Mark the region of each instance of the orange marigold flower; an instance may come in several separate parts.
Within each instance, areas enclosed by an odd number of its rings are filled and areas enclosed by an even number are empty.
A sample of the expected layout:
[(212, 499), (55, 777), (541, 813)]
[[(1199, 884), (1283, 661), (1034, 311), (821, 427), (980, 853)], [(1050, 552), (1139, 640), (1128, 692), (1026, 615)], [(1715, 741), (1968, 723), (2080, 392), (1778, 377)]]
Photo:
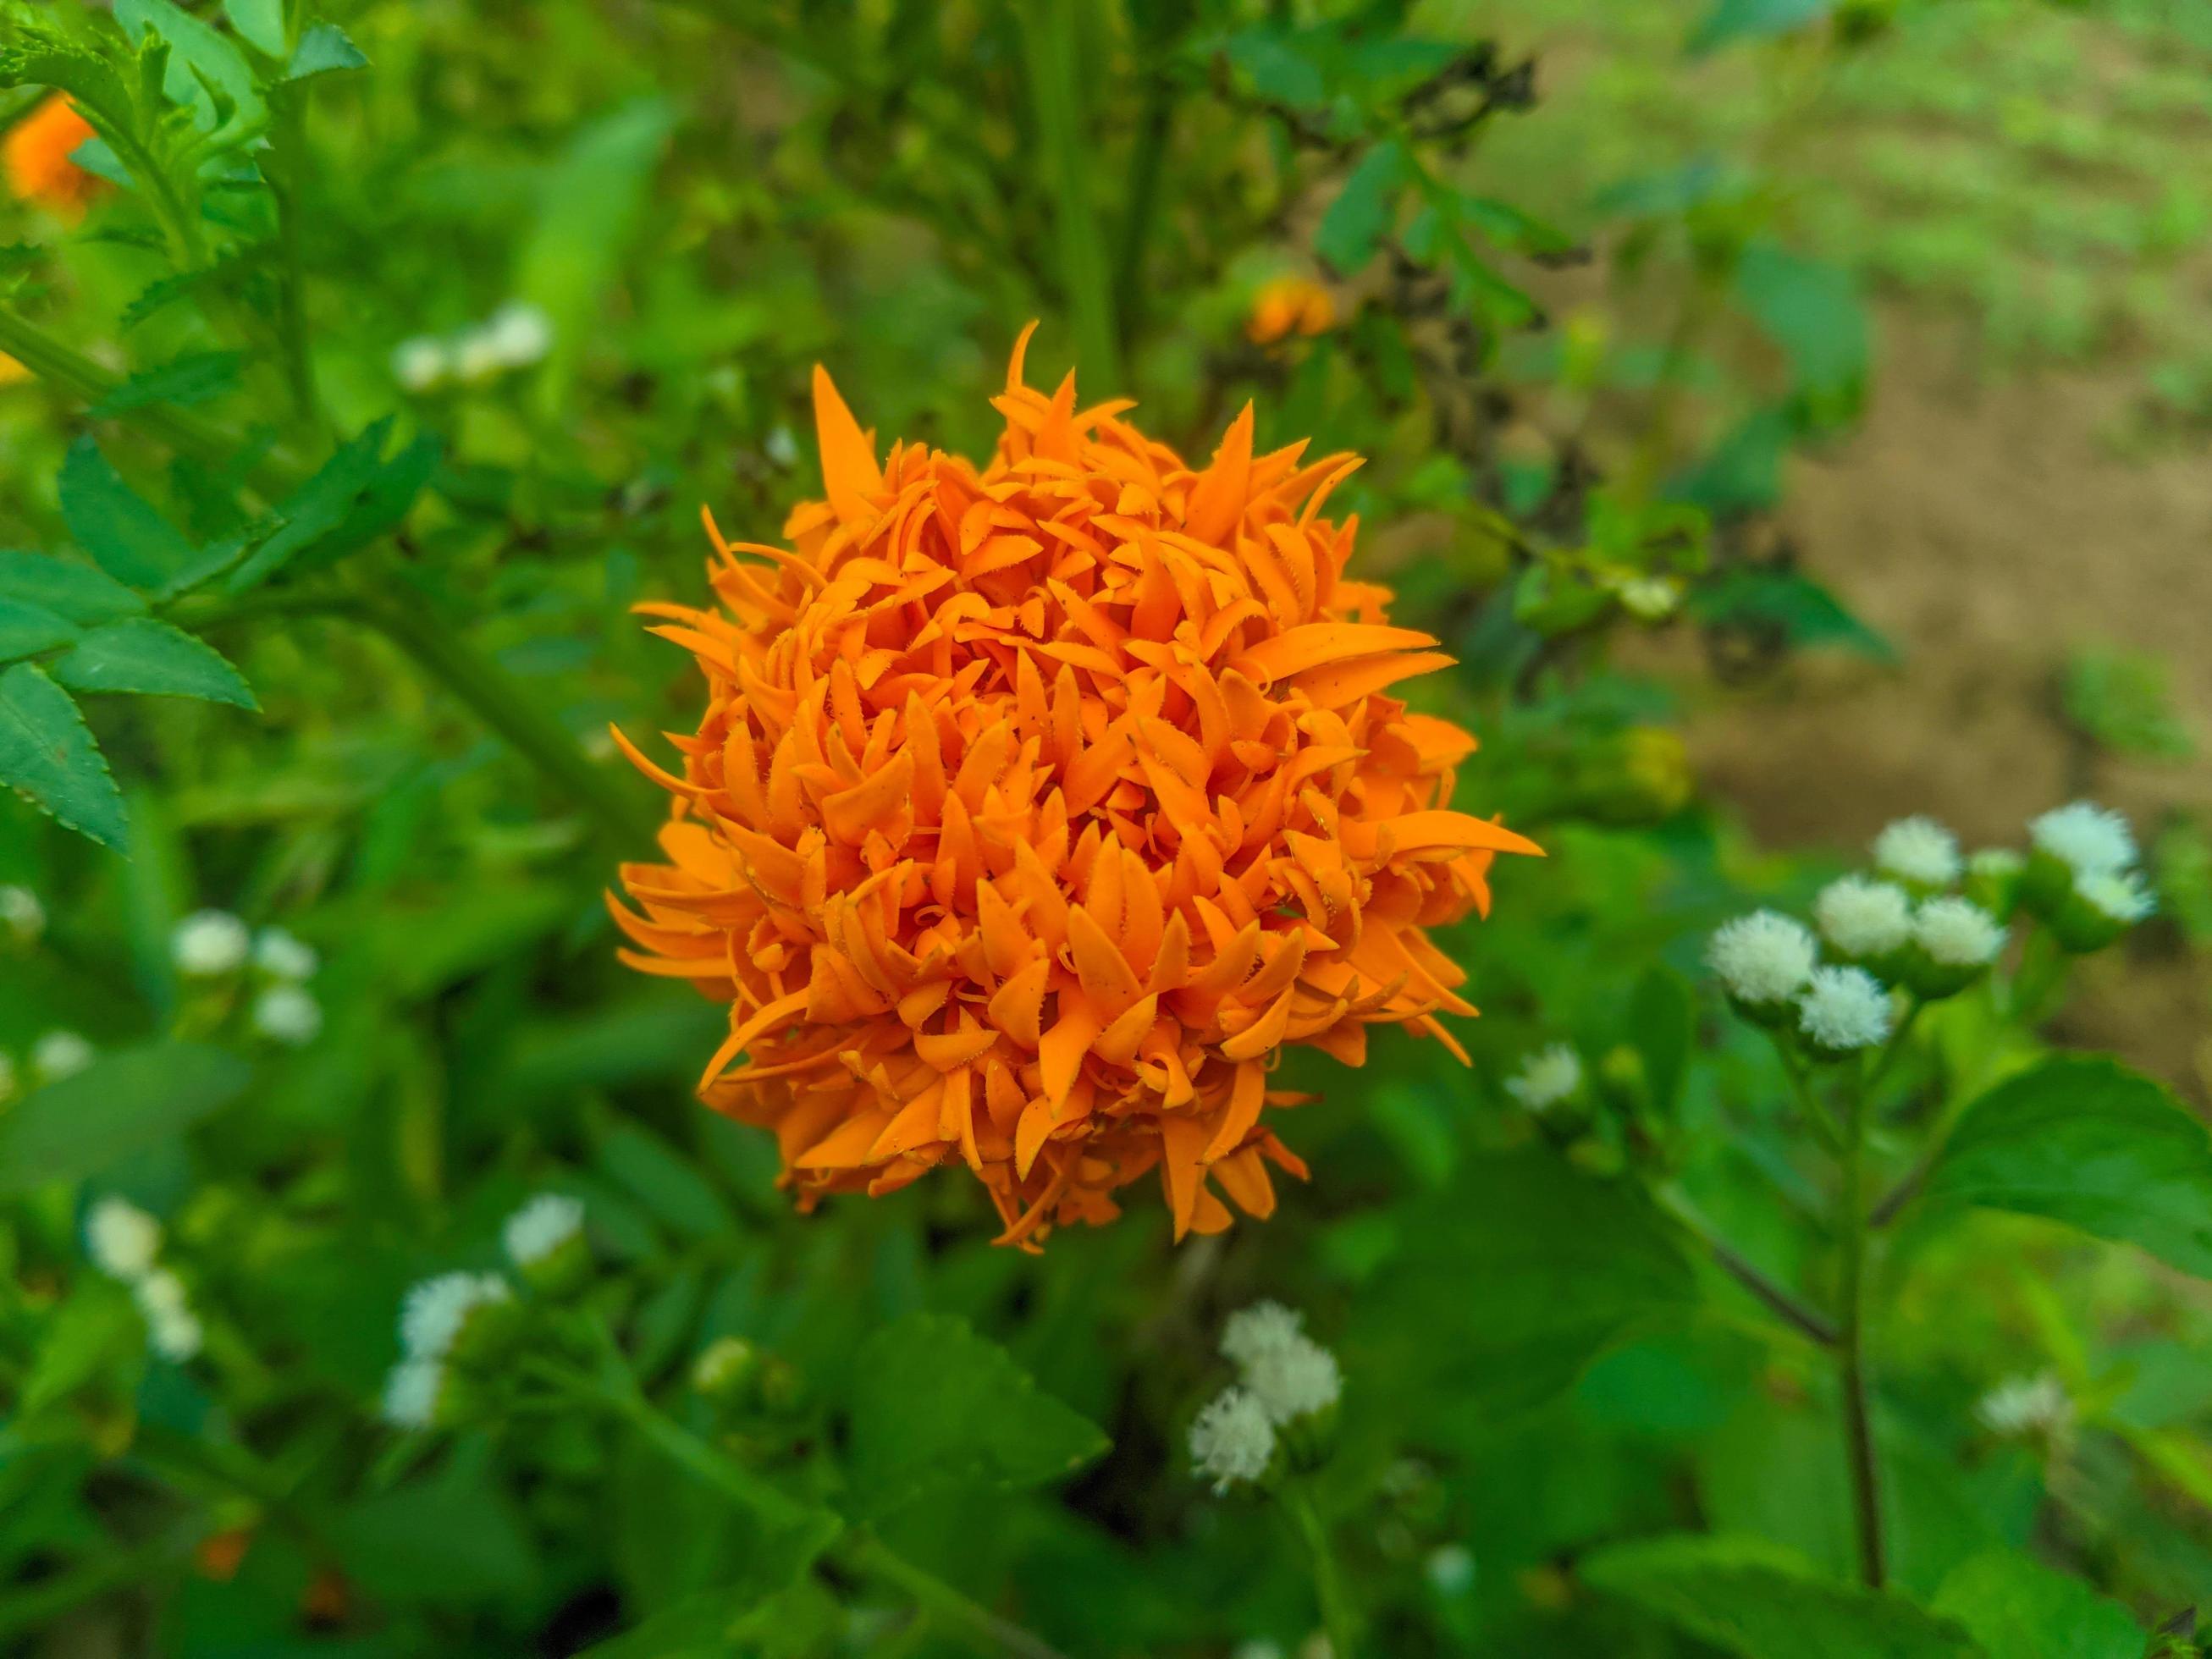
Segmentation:
[(641, 606), (705, 671), (709, 703), (676, 775), (617, 741), (674, 799), (662, 864), (624, 865), (621, 878), (642, 915), (609, 897), (640, 970), (685, 979), (731, 1007), (730, 1030), (701, 1080), (708, 1105), (778, 1135), (787, 1184), (807, 1206), (829, 1191), (892, 1192), (939, 1164), (963, 1161), (988, 1189), (1011, 1243), (1032, 1247), (1054, 1225), (1110, 1219), (1115, 1190), (1158, 1166), (1178, 1237), (1231, 1224), (1219, 1193), (1256, 1217), (1274, 1206), (1267, 1165), (1305, 1173), (1265, 1121), (1273, 1060), (1297, 1043), (1360, 1064), (1370, 1024), (1398, 1024), (1462, 1051), (1436, 1017), (1474, 1012), (1425, 930), (1487, 908), (1492, 855), (1539, 849), (1495, 822), (1449, 809), (1455, 768), (1475, 740), (1447, 720), (1408, 711), (1390, 688), (1449, 663), (1429, 635), (1388, 624), (1385, 590), (1342, 578), (1358, 525), (1322, 516), (1356, 456), (1303, 462), (1304, 443), (1258, 456), (1248, 405), (1206, 467), (1196, 470), (1123, 419), (1126, 402), (1078, 410), (1072, 374), (1049, 398), (1023, 384), (1024, 331), (997, 407), (1006, 424), (990, 465), (902, 443), (884, 461), (819, 368), (814, 394), (828, 498), (791, 514), (784, 548), (725, 542), (708, 516), (718, 610)]
[(0, 158), (10, 190), (18, 198), (40, 204), (69, 217), (80, 216), (101, 182), (71, 160), (74, 153), (95, 131), (67, 98), (58, 94), (51, 97), (9, 130), (0, 143)]
[(1248, 326), (1248, 336), (1257, 344), (1277, 343), (1292, 333), (1313, 337), (1333, 327), (1336, 316), (1334, 302), (1328, 290), (1310, 278), (1294, 276), (1274, 278), (1262, 286), (1255, 295)]

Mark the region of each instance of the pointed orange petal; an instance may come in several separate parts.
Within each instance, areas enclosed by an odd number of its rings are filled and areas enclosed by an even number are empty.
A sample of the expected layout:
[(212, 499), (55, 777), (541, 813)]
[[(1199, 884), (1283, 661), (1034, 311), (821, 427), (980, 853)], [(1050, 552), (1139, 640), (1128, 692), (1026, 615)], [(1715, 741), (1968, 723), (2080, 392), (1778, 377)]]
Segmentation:
[(876, 515), (868, 498), (884, 487), (872, 445), (835, 387), (825, 368), (817, 364), (813, 372), (813, 397), (825, 488), (830, 504), (842, 521), (851, 523), (872, 519)]

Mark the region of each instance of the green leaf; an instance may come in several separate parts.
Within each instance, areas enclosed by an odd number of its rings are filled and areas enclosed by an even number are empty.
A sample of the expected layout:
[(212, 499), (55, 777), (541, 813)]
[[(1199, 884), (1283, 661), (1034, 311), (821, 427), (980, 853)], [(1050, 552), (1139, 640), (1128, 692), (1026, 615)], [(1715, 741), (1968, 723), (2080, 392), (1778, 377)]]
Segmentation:
[(1849, 649), (1877, 662), (1896, 662), (1896, 649), (1885, 636), (1858, 618), (1819, 583), (1793, 569), (1739, 565), (1692, 590), (1687, 607), (1693, 617), (1706, 624), (1774, 634), (1780, 643), (1798, 650), (1832, 645)]
[(0, 782), (13, 787), (64, 824), (107, 847), (120, 847), (128, 835), (123, 801), (90, 731), (69, 695), (33, 664), (19, 663), (0, 673)]
[(26, 1419), (74, 1395), (104, 1374), (127, 1371), (134, 1359), (143, 1363), (146, 1324), (121, 1285), (92, 1274), (84, 1276), (61, 1304), (43, 1332), (33, 1365), (23, 1385), (17, 1412)]
[(258, 51), (272, 58), (283, 58), (289, 47), (284, 20), (284, 0), (225, 0), (225, 10), (236, 33)]
[(434, 1473), (365, 1498), (337, 1515), (329, 1525), (334, 1544), (343, 1552), (349, 1573), (381, 1601), (391, 1606), (475, 1606), (489, 1600), (526, 1601), (532, 1595), (541, 1571), (534, 1547), (483, 1455), (456, 1455)]
[(1677, 1535), (1615, 1546), (1583, 1559), (1577, 1571), (1583, 1582), (1639, 1607), (1676, 1629), (1746, 1659), (1986, 1659), (1964, 1631), (1898, 1598), (1814, 1577), (1787, 1553), (1753, 1540)]
[(276, 510), (280, 526), (230, 576), (227, 590), (235, 595), (262, 584), (323, 538), (343, 526), (383, 465), (380, 456), (393, 422), (386, 416), (340, 447), (319, 471)]
[(95, 568), (40, 554), (17, 551), (0, 551), (0, 596), (42, 607), (82, 625), (92, 625), (143, 612), (146, 603), (137, 594)]
[(702, 1239), (728, 1237), (734, 1229), (733, 1220), (717, 1193), (687, 1161), (678, 1157), (665, 1142), (639, 1128), (625, 1126), (611, 1130), (601, 1140), (598, 1149), (599, 1167), (659, 1222), (673, 1231)]
[(193, 555), (192, 544), (128, 486), (89, 436), (74, 443), (62, 468), (58, 486), (61, 510), (74, 539), (106, 572), (118, 581), (136, 586), (157, 586), (182, 568)]
[(295, 82), (331, 72), (368, 68), (370, 61), (337, 24), (319, 23), (306, 33), (292, 58), (288, 71), (288, 79)]
[(1545, 1403), (1570, 1388), (1593, 1358), (1648, 1323), (1677, 1316), (1695, 1302), (1695, 1279), (1672, 1229), (1632, 1184), (1583, 1173), (1546, 1149), (1486, 1157), (1468, 1162), (1447, 1194), (1402, 1214), (1401, 1245), (1363, 1287), (1345, 1346), (1416, 1400), (1452, 1399), (1455, 1413), (1480, 1422)]
[(383, 464), (341, 524), (295, 558), (292, 566), (295, 574), (325, 568), (398, 528), (435, 472), (442, 453), (437, 438), (425, 433)]
[(1684, 977), (1662, 963), (1653, 963), (1638, 980), (1626, 1010), (1626, 1031), (1641, 1057), (1652, 1104), (1663, 1115), (1673, 1112), (1694, 1042), (1697, 1000)]
[(2062, 696), (2066, 718), (2092, 740), (2114, 754), (2154, 760), (2186, 761), (2195, 755), (2196, 741), (2175, 701), (2167, 665), (2156, 655), (2119, 648), (2083, 647), (2072, 653), (2065, 668)]
[(1795, 31), (1828, 15), (1834, 0), (1716, 0), (1716, 3), (1694, 29), (1686, 46), (1692, 52), (1709, 52), (1737, 40), (1765, 38)]
[(1969, 1107), (1949, 1137), (1923, 1188), (1926, 1200), (1972, 1205), (2052, 1218), (2106, 1239), (2135, 1243), (2184, 1271), (2212, 1278), (2212, 1134), (2161, 1085), (2106, 1058), (2068, 1056), (2047, 1061), (1995, 1087)]
[(113, 389), (89, 411), (93, 419), (107, 419), (149, 404), (164, 403), (180, 408), (192, 407), (214, 400), (236, 387), (242, 356), (232, 352), (204, 352), (184, 355), (162, 366), (137, 374)]
[(1849, 272), (1840, 266), (1802, 257), (1770, 242), (1754, 241), (1744, 249), (1735, 274), (1738, 295), (1758, 324), (1790, 361), (1793, 387), (1822, 424), (1834, 424), (1854, 416), (1863, 403), (1871, 353), (1868, 318)]
[(1399, 195), (1409, 175), (1409, 155), (1402, 143), (1393, 138), (1373, 145), (1356, 165), (1325, 213), (1316, 234), (1316, 250), (1338, 273), (1349, 277), (1365, 264), (1395, 218)]
[(52, 666), (55, 678), (81, 692), (114, 692), (189, 696), (252, 709), (259, 707), (246, 683), (222, 655), (199, 640), (166, 623), (140, 617), (107, 624), (87, 635)]
[(1970, 1558), (1948, 1575), (1931, 1601), (1931, 1609), (1963, 1625), (1992, 1659), (2142, 1659), (2147, 1638), (2125, 1607), (2098, 1594), (2092, 1587), (2045, 1567), (2028, 1556), (2009, 1550), (1994, 1550)]
[(1096, 1426), (1056, 1399), (1042, 1393), (1012, 1357), (956, 1317), (914, 1312), (874, 1332), (854, 1355), (848, 1468), (855, 1497), (864, 1514), (879, 1517), (928, 1493), (954, 1487), (1021, 1489), (1062, 1478), (1109, 1449), (1108, 1439)]
[(75, 640), (81, 630), (66, 617), (37, 605), (0, 596), (0, 662), (9, 662)]
[(50, 1182), (91, 1176), (128, 1155), (176, 1135), (237, 1098), (252, 1078), (246, 1063), (216, 1048), (180, 1042), (162, 1043), (103, 1054), (86, 1070), (40, 1088), (0, 1118), (0, 1194), (20, 1194)]
[(201, 127), (210, 131), (225, 125), (222, 106), (227, 101), (234, 118), (249, 127), (260, 125), (266, 114), (252, 70), (237, 45), (228, 36), (167, 0), (114, 0), (114, 15), (133, 43), (141, 42), (149, 30), (167, 44), (173, 54), (164, 84), (165, 94), (173, 102), (198, 106)]

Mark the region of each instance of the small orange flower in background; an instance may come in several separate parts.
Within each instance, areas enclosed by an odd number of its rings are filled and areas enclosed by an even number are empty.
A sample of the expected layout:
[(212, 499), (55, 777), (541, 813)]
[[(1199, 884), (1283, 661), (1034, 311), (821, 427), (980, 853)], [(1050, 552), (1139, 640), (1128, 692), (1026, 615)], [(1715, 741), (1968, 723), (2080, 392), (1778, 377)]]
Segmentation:
[(70, 159), (75, 152), (95, 131), (64, 96), (51, 96), (8, 131), (0, 143), (0, 167), (3, 166), (9, 191), (19, 199), (33, 202), (71, 219), (81, 216), (102, 182)]
[(718, 610), (642, 605), (705, 672), (708, 708), (675, 775), (617, 741), (675, 799), (659, 864), (624, 865), (621, 878), (642, 916), (609, 897), (640, 970), (686, 979), (732, 1009), (730, 1035), (706, 1066), (701, 1097), (738, 1120), (772, 1129), (803, 1206), (831, 1191), (892, 1192), (940, 1164), (965, 1163), (1005, 1220), (1000, 1242), (1033, 1246), (1054, 1225), (1112, 1218), (1115, 1190), (1158, 1168), (1178, 1237), (1273, 1209), (1269, 1166), (1305, 1174), (1270, 1124), (1300, 1097), (1268, 1090), (1270, 1066), (1291, 1044), (1360, 1064), (1370, 1024), (1398, 1024), (1462, 1051), (1437, 1016), (1473, 1013), (1425, 929), (1487, 908), (1493, 854), (1540, 849), (1494, 822), (1450, 809), (1455, 767), (1475, 740), (1447, 720), (1409, 712), (1390, 689), (1450, 663), (1427, 635), (1388, 624), (1385, 590), (1343, 578), (1358, 526), (1322, 514), (1358, 457), (1303, 460), (1304, 443), (1256, 456), (1249, 405), (1202, 470), (1122, 420), (1126, 402), (1078, 410), (1073, 374), (1049, 397), (1023, 384), (1024, 331), (997, 407), (1006, 427), (988, 467), (915, 444), (877, 453), (821, 369), (814, 390), (828, 498), (791, 514), (785, 548), (726, 543), (708, 517)]
[(1273, 278), (1261, 288), (1255, 296), (1247, 330), (1249, 337), (1257, 344), (1274, 343), (1294, 333), (1312, 337), (1332, 328), (1336, 318), (1334, 302), (1328, 289), (1308, 277), (1292, 276)]

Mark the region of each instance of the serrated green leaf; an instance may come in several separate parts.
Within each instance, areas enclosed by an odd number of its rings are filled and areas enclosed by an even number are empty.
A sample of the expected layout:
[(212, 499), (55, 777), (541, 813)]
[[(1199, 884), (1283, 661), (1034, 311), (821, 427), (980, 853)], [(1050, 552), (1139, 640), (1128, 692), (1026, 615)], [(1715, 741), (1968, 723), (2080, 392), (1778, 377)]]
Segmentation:
[(272, 58), (284, 58), (289, 47), (284, 20), (284, 0), (225, 0), (225, 11), (238, 34), (258, 51)]
[(1340, 274), (1349, 276), (1363, 267), (1372, 255), (1395, 215), (1399, 195), (1408, 177), (1409, 155), (1402, 143), (1394, 138), (1373, 145), (1356, 165), (1323, 216), (1316, 235), (1316, 252)]
[(94, 740), (75, 703), (64, 690), (34, 665), (21, 662), (0, 673), (0, 779), (68, 827), (107, 847), (121, 847), (129, 829), (122, 799)]
[(1108, 1438), (1093, 1424), (1039, 1389), (1011, 1356), (957, 1318), (915, 1312), (872, 1334), (854, 1357), (848, 1467), (854, 1496), (864, 1514), (880, 1517), (932, 1492), (959, 1487), (1017, 1490), (1062, 1478), (1109, 1449)]
[(0, 595), (52, 611), (81, 625), (92, 625), (143, 612), (146, 603), (137, 594), (94, 568), (36, 553), (0, 550)]
[(1930, 1603), (1931, 1610), (1963, 1626), (1992, 1659), (2142, 1659), (2147, 1638), (2126, 1609), (2089, 1587), (2013, 1550), (1992, 1550), (1967, 1559), (1947, 1576)]
[[(234, 41), (204, 21), (181, 9), (170, 0), (114, 0), (114, 15), (133, 43), (142, 42), (149, 30), (167, 44), (173, 54), (163, 81), (166, 95), (173, 102), (198, 107), (202, 126), (212, 131), (228, 125), (226, 115), (256, 127), (264, 119), (266, 112), (250, 65)], [(220, 100), (228, 99), (230, 112), (220, 111)]]
[(204, 352), (184, 355), (162, 366), (137, 373), (116, 387), (89, 410), (92, 418), (105, 420), (152, 404), (166, 404), (182, 408), (194, 407), (217, 398), (236, 387), (242, 358), (239, 353)]
[(86, 1070), (36, 1090), (0, 1119), (0, 1194), (19, 1194), (53, 1182), (81, 1179), (184, 1130), (229, 1103), (243, 1091), (252, 1073), (246, 1062), (220, 1049), (193, 1043), (164, 1042), (100, 1054)]
[(1616, 1546), (1584, 1559), (1577, 1571), (1584, 1583), (1643, 1608), (1674, 1628), (1746, 1659), (1988, 1659), (1962, 1628), (1898, 1598), (1819, 1578), (1785, 1553), (1753, 1540), (1677, 1535)]
[(369, 60), (337, 25), (320, 22), (305, 33), (289, 65), (288, 80), (297, 82), (327, 73), (368, 68)]
[(256, 709), (259, 706), (249, 687), (233, 665), (206, 643), (168, 623), (141, 617), (106, 624), (88, 634), (52, 665), (56, 680), (81, 692), (181, 696)]
[(80, 629), (67, 618), (45, 607), (0, 595), (0, 662), (10, 662), (77, 639)]
[(2133, 1243), (2185, 1272), (2212, 1278), (2212, 1134), (2160, 1085), (2105, 1058), (2056, 1058), (1998, 1085), (1969, 1107), (1950, 1134), (1923, 1191), (1926, 1201), (1976, 1206), (2045, 1217), (2111, 1241)]
[(73, 444), (59, 477), (60, 507), (73, 538), (110, 576), (134, 586), (158, 586), (186, 564), (194, 550), (190, 542), (127, 484), (88, 436)]
[(325, 568), (392, 531), (403, 521), (435, 473), (443, 452), (436, 437), (424, 433), (382, 465), (339, 526), (295, 557), (292, 567), (296, 574)]
[(276, 531), (230, 575), (226, 588), (234, 594), (246, 592), (269, 580), (323, 538), (343, 526), (384, 465), (380, 458), (393, 422), (386, 416), (339, 447), (317, 473), (276, 509), (280, 523)]

